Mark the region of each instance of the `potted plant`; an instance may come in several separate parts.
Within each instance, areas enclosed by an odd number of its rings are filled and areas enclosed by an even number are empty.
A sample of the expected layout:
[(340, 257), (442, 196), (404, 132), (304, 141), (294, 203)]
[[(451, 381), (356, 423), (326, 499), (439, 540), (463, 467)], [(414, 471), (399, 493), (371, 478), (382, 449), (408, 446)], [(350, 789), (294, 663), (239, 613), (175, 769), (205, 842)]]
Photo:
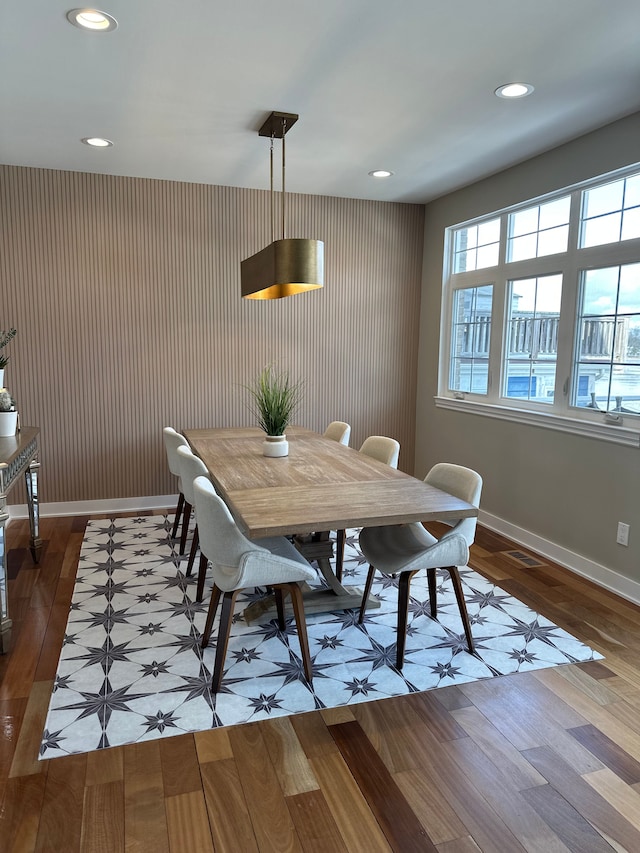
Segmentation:
[(9, 391), (5, 388), (0, 388), (0, 437), (6, 437), (15, 435), (17, 430), (17, 423), (18, 413), (13, 399)]
[(7, 331), (0, 331), (0, 387), (4, 386), (4, 369), (9, 360), (9, 357), (4, 355), (2, 351), (15, 336), (17, 332), (16, 328), (12, 328)]
[(267, 433), (263, 446), (263, 455), (273, 457), (288, 456), (288, 443), (286, 439), (286, 429), (299, 404), (302, 394), (302, 381), (292, 382), (287, 371), (277, 370), (272, 364), (263, 369), (253, 383), (246, 387), (250, 395), (250, 408), (258, 424)]

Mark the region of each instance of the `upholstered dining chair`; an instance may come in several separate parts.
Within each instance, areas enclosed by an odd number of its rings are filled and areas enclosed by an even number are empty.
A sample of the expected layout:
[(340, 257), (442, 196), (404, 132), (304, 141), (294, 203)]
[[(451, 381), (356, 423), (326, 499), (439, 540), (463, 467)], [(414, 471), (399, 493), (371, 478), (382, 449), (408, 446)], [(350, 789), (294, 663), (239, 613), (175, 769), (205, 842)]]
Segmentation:
[[(191, 451), (190, 447), (178, 447), (177, 453), (180, 475), (185, 500), (189, 505), (194, 506), (195, 500), (193, 485), (195, 479), (200, 476), (209, 477), (208, 471), (202, 460)], [(199, 532), (198, 521), (196, 512), (196, 520), (186, 572), (187, 577), (191, 575), (196, 555), (199, 545)], [(196, 598), (198, 602), (202, 602), (206, 572), (206, 565), (201, 562), (199, 568)]]
[(200, 535), (201, 562), (208, 561), (212, 567), (214, 584), (202, 639), (203, 649), (208, 645), (216, 612), (221, 596), (223, 601), (216, 650), (212, 687), (214, 693), (219, 690), (231, 627), (236, 596), (242, 589), (265, 585), (274, 591), (277, 605), (278, 623), (281, 630), (285, 630), (284, 595), (287, 591), (291, 595), (305, 675), (308, 682), (312, 682), (312, 670), (300, 582), (313, 580), (316, 573), (286, 537), (272, 537), (261, 539), (259, 544), (246, 538), (238, 528), (224, 501), (218, 495), (207, 477), (198, 477), (193, 484)]
[[(400, 446), (398, 441), (390, 437), (373, 435), (366, 438), (358, 452), (375, 459), (394, 468), (397, 468), (399, 455)], [(336, 576), (340, 582), (342, 578), (346, 534), (346, 530), (338, 530), (336, 535), (337, 539), (336, 544)]]
[(350, 438), (351, 427), (348, 423), (340, 421), (333, 421), (328, 425), (323, 434), (325, 437), (344, 445), (348, 447)]
[[(436, 569), (445, 569), (449, 572), (463, 625), (469, 652), (473, 653), (474, 649), (470, 623), (457, 566), (467, 565), (469, 549), (475, 538), (476, 517), (459, 519), (440, 539), (436, 539), (419, 523), (366, 528), (361, 531), (359, 541), (362, 552), (370, 565), (359, 614), (359, 622), (362, 622), (376, 569), (386, 575), (399, 576), (396, 668), (402, 669), (404, 658), (411, 579), (419, 571), (425, 569), (427, 573), (431, 615), (435, 620), (437, 613), (436, 588)], [(478, 507), (482, 488), (482, 477), (473, 470), (451, 463), (438, 463), (427, 474), (425, 482)]]
[[(178, 447), (189, 447), (186, 438), (171, 427), (165, 427), (163, 430), (163, 436), (167, 458), (168, 466), (171, 473), (178, 478), (178, 499), (172, 532), (172, 538), (176, 538), (181, 516), (187, 509), (185, 505), (185, 499), (180, 478), (180, 472), (177, 451)], [(187, 518), (186, 525), (183, 523), (183, 536), (181, 536), (181, 547), (180, 554), (183, 554), (186, 541), (186, 531), (188, 527), (189, 518)], [(190, 505), (188, 509), (189, 516), (191, 510)]]

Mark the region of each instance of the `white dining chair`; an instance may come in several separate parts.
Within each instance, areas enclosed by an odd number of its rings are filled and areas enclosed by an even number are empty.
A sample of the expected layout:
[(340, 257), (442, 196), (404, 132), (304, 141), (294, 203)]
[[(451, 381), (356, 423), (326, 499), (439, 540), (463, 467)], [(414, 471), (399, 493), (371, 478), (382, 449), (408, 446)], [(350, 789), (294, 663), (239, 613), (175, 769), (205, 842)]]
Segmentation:
[(327, 438), (347, 446), (349, 445), (351, 431), (351, 427), (348, 423), (340, 421), (333, 421), (328, 425), (323, 434)]
[[(180, 478), (180, 472), (177, 451), (178, 447), (189, 447), (188, 443), (185, 437), (179, 433), (172, 427), (165, 427), (163, 430), (163, 437), (167, 459), (168, 466), (171, 473), (178, 478), (178, 499), (172, 531), (171, 538), (176, 538), (181, 516), (186, 511), (185, 499)], [(180, 554), (184, 554), (184, 547), (181, 536), (181, 547)], [(186, 528), (188, 528), (188, 518), (187, 523), (184, 529), (184, 538), (186, 542)], [(190, 505), (188, 513), (190, 514)]]
[[(390, 437), (374, 435), (367, 438), (360, 447), (359, 452), (364, 455), (375, 459), (396, 469), (398, 464), (400, 445), (398, 441)], [(342, 580), (346, 533), (344, 529), (336, 531), (336, 576), (338, 580)]]
[[(202, 476), (209, 478), (208, 470), (200, 458), (192, 453), (191, 448), (187, 447), (178, 447), (177, 454), (181, 480), (186, 503), (195, 506), (195, 498), (193, 484), (196, 478)], [(199, 545), (199, 532), (197, 512), (196, 519), (186, 572), (186, 576), (190, 577)], [(206, 564), (204, 567), (200, 564), (198, 575), (196, 598), (198, 602), (202, 602), (206, 570)]]
[[(420, 523), (364, 528), (359, 537), (360, 549), (370, 565), (359, 614), (359, 623), (363, 619), (375, 571), (398, 578), (398, 599), (396, 667), (401, 670), (404, 660), (411, 578), (420, 570), (426, 569), (432, 619), (437, 617), (436, 574), (437, 568), (449, 571), (463, 626), (469, 652), (474, 653), (472, 633), (458, 568), (467, 564), (470, 546), (474, 541), (477, 518), (470, 517), (444, 522), (453, 526), (439, 539), (435, 538)], [(477, 472), (465, 467), (448, 463), (438, 463), (427, 474), (425, 482), (478, 508), (482, 487), (482, 478)]]
[(312, 681), (312, 670), (300, 582), (313, 580), (317, 574), (286, 537), (273, 537), (261, 539), (259, 544), (250, 540), (242, 534), (223, 500), (216, 493), (210, 479), (198, 476), (193, 485), (200, 537), (201, 563), (210, 564), (213, 575), (213, 588), (202, 640), (203, 649), (208, 645), (219, 601), (222, 596), (222, 609), (217, 641), (212, 687), (214, 694), (219, 690), (233, 618), (235, 599), (242, 589), (267, 586), (273, 590), (276, 598), (278, 623), (281, 630), (285, 630), (284, 595), (288, 592), (291, 596), (305, 676), (308, 682)]

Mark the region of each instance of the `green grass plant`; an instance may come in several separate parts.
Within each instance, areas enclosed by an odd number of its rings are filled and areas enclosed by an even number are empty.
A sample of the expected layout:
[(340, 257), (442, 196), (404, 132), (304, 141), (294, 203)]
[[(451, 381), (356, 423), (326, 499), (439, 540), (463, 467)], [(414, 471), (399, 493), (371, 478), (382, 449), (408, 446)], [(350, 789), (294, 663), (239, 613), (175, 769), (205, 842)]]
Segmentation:
[(302, 395), (302, 381), (292, 382), (287, 371), (278, 370), (272, 364), (263, 369), (253, 383), (247, 387), (251, 398), (250, 409), (260, 427), (270, 436), (284, 435), (289, 424), (300, 402)]

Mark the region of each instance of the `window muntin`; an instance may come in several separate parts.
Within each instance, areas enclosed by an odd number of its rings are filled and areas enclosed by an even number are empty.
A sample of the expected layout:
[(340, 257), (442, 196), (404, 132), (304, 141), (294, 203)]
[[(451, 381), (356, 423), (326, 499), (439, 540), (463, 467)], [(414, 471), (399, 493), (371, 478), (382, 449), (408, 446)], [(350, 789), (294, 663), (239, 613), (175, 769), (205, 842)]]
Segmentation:
[(582, 202), (581, 230), (580, 243), (581, 248), (613, 243), (640, 237), (640, 175), (636, 175), (584, 191)]
[(582, 277), (578, 324), (579, 332), (573, 388), (573, 405), (604, 411), (640, 414), (640, 263), (630, 264), (584, 271)]
[(500, 218), (455, 230), (454, 249), (454, 259), (453, 268), (455, 273), (482, 269), (497, 265), (500, 233)]
[(556, 274), (512, 281), (508, 282), (506, 338), (502, 395), (508, 398), (514, 398), (549, 404), (554, 402), (560, 311), (562, 288), (562, 275)]
[(486, 285), (478, 287), (455, 290), (453, 299), (453, 314), (449, 384), (449, 390), (487, 395), (488, 385), (488, 371), (493, 293), (493, 285)]
[(509, 236), (507, 244), (507, 261), (512, 262), (566, 252), (568, 243), (570, 204), (570, 195), (546, 203), (515, 212), (509, 215)]

